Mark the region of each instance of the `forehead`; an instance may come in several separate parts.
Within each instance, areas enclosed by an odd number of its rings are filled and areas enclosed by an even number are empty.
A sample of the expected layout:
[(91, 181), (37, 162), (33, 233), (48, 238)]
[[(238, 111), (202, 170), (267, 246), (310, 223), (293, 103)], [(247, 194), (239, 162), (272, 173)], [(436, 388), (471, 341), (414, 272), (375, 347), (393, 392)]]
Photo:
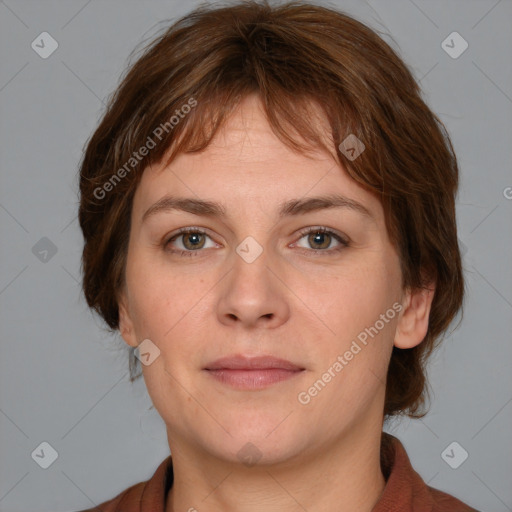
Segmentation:
[[(269, 125), (258, 98), (250, 95), (243, 100), (237, 109), (223, 124), (204, 151), (193, 153), (180, 153), (167, 165), (164, 158), (160, 164), (147, 168), (144, 172), (134, 198), (134, 210), (145, 211), (165, 195), (209, 200), (227, 205), (230, 214), (257, 203), (266, 212), (271, 214), (287, 200), (337, 194), (363, 204), (378, 217), (380, 213), (380, 203), (377, 198), (354, 181), (335, 157), (335, 152), (329, 154), (320, 149), (314, 148), (305, 153), (297, 151), (282, 142)], [(334, 147), (327, 121), (319, 114), (310, 121), (315, 123), (329, 147)]]

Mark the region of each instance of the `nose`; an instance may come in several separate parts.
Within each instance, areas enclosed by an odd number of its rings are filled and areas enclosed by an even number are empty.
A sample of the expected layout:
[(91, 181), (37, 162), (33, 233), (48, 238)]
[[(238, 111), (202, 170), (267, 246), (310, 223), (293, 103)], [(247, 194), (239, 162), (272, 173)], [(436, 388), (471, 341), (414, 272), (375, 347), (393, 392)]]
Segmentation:
[(287, 321), (290, 313), (290, 305), (288, 300), (290, 293), (279, 274), (278, 266), (270, 261), (266, 249), (253, 261), (247, 260), (237, 254), (233, 255), (234, 265), (218, 288), (219, 294), (217, 305), (218, 320), (224, 325), (231, 326), (238, 324), (246, 328), (254, 328), (258, 327), (275, 328)]

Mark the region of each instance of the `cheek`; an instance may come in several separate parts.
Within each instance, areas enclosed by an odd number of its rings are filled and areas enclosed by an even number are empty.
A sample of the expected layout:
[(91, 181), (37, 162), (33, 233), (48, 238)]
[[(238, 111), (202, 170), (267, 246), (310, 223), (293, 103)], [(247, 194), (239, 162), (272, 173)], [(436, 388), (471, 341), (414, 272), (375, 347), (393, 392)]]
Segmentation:
[(137, 317), (137, 333), (140, 340), (148, 338), (157, 346), (160, 352), (159, 357), (159, 364), (146, 366), (143, 369), (148, 388), (156, 393), (160, 393), (161, 382), (168, 382), (175, 387), (176, 383), (173, 377), (184, 383), (189, 379), (192, 368), (189, 363), (196, 362), (198, 353), (204, 348), (208, 333), (212, 331), (205, 328), (205, 318), (211, 317), (212, 313), (206, 298), (200, 300), (208, 290), (199, 278), (194, 282), (188, 278), (180, 278), (168, 283), (163, 279), (157, 280), (147, 279), (143, 287), (139, 288), (135, 306)]
[(135, 254), (127, 271), (128, 286), (130, 290), (133, 317), (141, 334), (148, 337), (153, 336), (160, 339), (170, 331), (177, 324), (183, 321), (196, 306), (198, 301), (206, 292), (207, 288), (202, 278), (192, 275), (185, 275), (177, 269), (170, 268), (143, 257), (139, 257)]
[[(328, 330), (318, 322), (318, 324), (326, 334), (320, 338), (319, 342), (323, 341), (323, 355), (317, 368), (319, 375), (331, 368), (341, 355), (343, 369), (336, 374), (341, 377), (334, 379), (338, 384), (333, 386), (332, 392), (336, 394), (341, 393), (345, 401), (354, 391), (359, 396), (367, 394), (370, 398), (380, 386), (384, 385), (398, 317), (396, 309), (400, 283), (396, 268), (397, 262), (392, 264), (383, 257), (382, 252), (370, 261), (352, 266), (347, 270), (324, 281), (324, 287), (308, 278), (311, 293), (307, 297), (307, 305), (316, 312)], [(311, 282), (315, 283), (312, 289)]]
[[(399, 296), (399, 282), (393, 269), (379, 261), (377, 261), (369, 265), (362, 265), (356, 268), (352, 267), (349, 272), (341, 275), (331, 276), (323, 287), (317, 284), (307, 296), (312, 310), (320, 312), (320, 317), (324, 319), (326, 324), (339, 336), (344, 338), (356, 336), (361, 330), (372, 325), (390, 308)], [(309, 286), (311, 291), (311, 282)]]

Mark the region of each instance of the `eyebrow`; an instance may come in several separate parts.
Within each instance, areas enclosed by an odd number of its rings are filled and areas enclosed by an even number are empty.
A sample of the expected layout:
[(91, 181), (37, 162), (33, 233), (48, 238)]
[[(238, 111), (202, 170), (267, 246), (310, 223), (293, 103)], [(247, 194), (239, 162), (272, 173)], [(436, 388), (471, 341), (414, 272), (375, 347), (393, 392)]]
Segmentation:
[[(325, 209), (338, 208), (344, 208), (349, 209), (358, 213), (364, 217), (375, 222), (375, 216), (363, 204), (342, 195), (334, 194), (312, 197), (308, 197), (289, 200), (281, 204), (278, 211), (278, 217), (283, 218), (289, 216), (295, 216)], [(227, 217), (226, 210), (222, 204), (217, 202), (197, 199), (193, 198), (177, 197), (166, 195), (149, 207), (142, 216), (142, 223), (150, 217), (159, 213), (173, 211), (173, 210), (191, 213), (199, 216), (218, 217)]]

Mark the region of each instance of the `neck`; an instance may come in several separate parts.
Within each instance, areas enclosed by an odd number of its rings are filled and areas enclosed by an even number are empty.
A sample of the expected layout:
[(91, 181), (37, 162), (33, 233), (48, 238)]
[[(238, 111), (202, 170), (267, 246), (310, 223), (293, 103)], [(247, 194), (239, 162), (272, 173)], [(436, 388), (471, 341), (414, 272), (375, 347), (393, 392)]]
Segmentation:
[(386, 483), (380, 467), (380, 446), (382, 422), (359, 429), (352, 429), (321, 450), (317, 446), (314, 452), (302, 452), (287, 460), (275, 464), (249, 467), (214, 457), (190, 445), (183, 439), (178, 439), (173, 435), (171, 446), (173, 466), (175, 476), (173, 486), (168, 494), (166, 512), (188, 511), (235, 512), (295, 512), (302, 509), (311, 512), (347, 512), (355, 510), (362, 512), (371, 512), (383, 491)]

